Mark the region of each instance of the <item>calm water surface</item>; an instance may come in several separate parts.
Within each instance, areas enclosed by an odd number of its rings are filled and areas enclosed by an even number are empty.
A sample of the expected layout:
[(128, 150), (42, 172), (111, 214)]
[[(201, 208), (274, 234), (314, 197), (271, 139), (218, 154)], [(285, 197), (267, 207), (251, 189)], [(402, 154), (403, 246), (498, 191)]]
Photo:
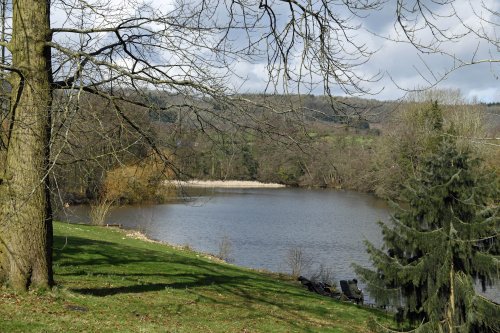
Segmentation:
[[(288, 249), (299, 247), (312, 259), (312, 271), (321, 264), (332, 269), (336, 281), (355, 277), (351, 264), (370, 265), (363, 241), (368, 240), (376, 245), (380, 245), (382, 237), (376, 222), (380, 220), (387, 221), (389, 217), (389, 210), (386, 202), (371, 195), (347, 191), (292, 189), (215, 189), (209, 195), (193, 197), (182, 202), (148, 206), (129, 206), (117, 208), (110, 213), (106, 223), (120, 223), (126, 227), (142, 230), (151, 238), (179, 245), (188, 245), (195, 250), (217, 254), (221, 240), (226, 237), (232, 244), (231, 256), (237, 265), (280, 272), (289, 272), (290, 268), (286, 261)], [(74, 222), (88, 222), (88, 206), (75, 206), (68, 209), (64, 218)], [(500, 299), (499, 295), (493, 295), (495, 299)]]

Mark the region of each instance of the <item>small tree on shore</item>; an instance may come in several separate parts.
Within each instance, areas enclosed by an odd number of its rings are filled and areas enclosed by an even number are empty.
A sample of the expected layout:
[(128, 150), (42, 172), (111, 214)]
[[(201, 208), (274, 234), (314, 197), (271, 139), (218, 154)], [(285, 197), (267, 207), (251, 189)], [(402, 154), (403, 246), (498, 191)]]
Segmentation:
[(296, 246), (297, 247), (292, 247), (287, 250), (286, 257), (286, 263), (288, 266), (293, 277), (297, 277), (302, 274), (309, 270), (312, 264), (312, 258), (306, 253), (302, 247)]
[(103, 193), (99, 198), (95, 199), (90, 205), (90, 213), (89, 211), (90, 223), (93, 225), (104, 225), (106, 218), (108, 214), (112, 209), (115, 202), (115, 200), (107, 195)]
[(420, 172), (409, 181), (403, 194), (407, 202), (396, 207), (396, 212), (392, 217), (392, 225), (381, 223), (384, 242), (383, 248), (379, 249), (367, 242), (367, 249), (376, 270), (357, 267), (357, 271), (368, 284), (368, 290), (378, 302), (400, 306), (401, 319), (407, 320), (417, 328), (413, 332), (496, 332), (500, 331), (499, 306), (476, 293), (473, 282), (479, 281), (484, 289), (498, 279), (498, 256), (500, 248), (498, 237), (499, 220), (498, 215), (498, 182), (494, 174), (485, 172), (481, 169), (480, 161), (471, 157), (469, 153), (459, 151), (456, 142), (445, 134), (437, 144), (434, 152), (424, 159)]

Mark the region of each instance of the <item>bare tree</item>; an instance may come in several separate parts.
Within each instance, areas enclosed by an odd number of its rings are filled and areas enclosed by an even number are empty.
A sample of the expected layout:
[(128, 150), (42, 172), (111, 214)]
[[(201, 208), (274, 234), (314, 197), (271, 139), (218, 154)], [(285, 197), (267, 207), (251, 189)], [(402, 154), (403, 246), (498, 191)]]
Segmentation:
[[(447, 78), (452, 72), (464, 67), (481, 64), (489, 65), (494, 75), (498, 77), (500, 58), (500, 40), (499, 36), (500, 28), (500, 13), (498, 3), (494, 0), (396, 0), (396, 20), (394, 24), (394, 33), (390, 36), (384, 36), (397, 42), (410, 43), (418, 50), (420, 55), (437, 55), (445, 59), (446, 66), (437, 71), (430, 66), (424, 58), (420, 56), (423, 66), (418, 72), (425, 83), (421, 90), (427, 89), (436, 85)], [(468, 41), (467, 46), (460, 42)]]
[[(168, 110), (181, 113), (189, 111), (189, 120), (202, 131), (210, 134), (209, 128), (221, 133), (231, 130), (244, 130), (254, 126), (277, 136), (283, 135), (271, 124), (264, 124), (252, 114), (245, 111), (245, 104), (267, 108), (263, 103), (239, 97), (235, 93), (239, 84), (245, 81), (238, 72), (238, 65), (243, 62), (252, 64), (265, 59), (268, 81), (268, 91), (299, 91), (321, 84), (329, 96), (334, 85), (349, 94), (366, 93), (363, 82), (376, 79), (359, 75), (356, 69), (368, 59), (372, 52), (356, 41), (354, 35), (358, 26), (350, 24), (352, 16), (363, 17), (367, 11), (380, 8), (382, 0), (350, 1), (299, 1), (293, 0), (271, 1), (223, 1), (219, 0), (177, 1), (155, 7), (148, 2), (135, 1), (25, 0), (5, 0), (2, 4), (2, 64), (2, 83), (10, 93), (8, 111), (2, 116), (0, 192), (0, 281), (18, 290), (52, 286), (52, 212), (50, 200), (51, 174), (64, 147), (79, 144), (68, 140), (68, 129), (75, 125), (75, 115), (82, 111), (76, 101), (83, 93), (97, 96), (107, 101), (104, 111), (119, 118), (119, 128), (132, 133), (158, 155), (165, 167), (178, 172), (173, 160), (131, 115), (130, 110), (134, 108)], [(164, 103), (156, 104), (150, 93), (176, 96)], [(66, 106), (54, 103), (54, 96), (65, 96)], [(111, 147), (109, 152), (98, 153), (113, 155), (127, 147)], [(215, 99), (221, 107), (216, 110), (208, 106)], [(404, 18), (404, 7), (399, 1), (399, 18)], [(415, 43), (414, 35), (408, 34), (408, 38)], [(96, 128), (101, 125), (96, 117)]]
[(218, 248), (217, 257), (227, 262), (231, 262), (235, 260), (232, 258), (233, 246), (233, 245), (228, 235), (223, 235), (221, 239), (219, 240), (218, 244)]
[(90, 211), (89, 213), (90, 223), (94, 225), (104, 225), (106, 218), (113, 208), (114, 200), (103, 194), (101, 197), (90, 204)]
[(312, 257), (309, 256), (303, 248), (299, 246), (295, 246), (288, 249), (286, 255), (285, 261), (289, 268), (290, 272), (293, 277), (297, 277), (302, 274), (309, 270), (312, 265)]

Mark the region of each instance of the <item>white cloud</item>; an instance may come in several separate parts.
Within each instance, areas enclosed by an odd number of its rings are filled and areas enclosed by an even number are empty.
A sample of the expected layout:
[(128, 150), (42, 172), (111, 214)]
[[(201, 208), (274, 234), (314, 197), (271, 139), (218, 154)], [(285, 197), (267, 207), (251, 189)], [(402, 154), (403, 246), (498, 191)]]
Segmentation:
[[(404, 93), (390, 80), (391, 76), (396, 84), (407, 89), (414, 89), (431, 85), (439, 81), (437, 88), (459, 88), (467, 97), (476, 96), (484, 102), (499, 101), (500, 87), (498, 80), (500, 73), (500, 64), (496, 63), (474, 65), (465, 67), (444, 75), (458, 64), (450, 55), (454, 56), (466, 62), (473, 60), (499, 58), (500, 54), (493, 44), (478, 38), (475, 34), (470, 34), (454, 42), (445, 42), (438, 46), (449, 55), (437, 54), (421, 54), (413, 46), (403, 43), (397, 43), (364, 33), (361, 37), (367, 40), (372, 48), (381, 45), (380, 49), (364, 67), (363, 71), (368, 74), (380, 70), (388, 73), (376, 86), (384, 85), (384, 90), (377, 97), (383, 99), (394, 99), (399, 97)], [(493, 24), (486, 24), (487, 21), (493, 22), (499, 18), (492, 13), (500, 9), (500, 2), (493, 0), (487, 0), (483, 2), (491, 12), (480, 7), (481, 2), (471, 2), (467, 0), (454, 1), (454, 7), (460, 17), (441, 19), (438, 23), (448, 34), (459, 33), (466, 31), (461, 21), (480, 32), (489, 36), (498, 43), (499, 28)], [(387, 36), (395, 34), (394, 26), (383, 21), (379, 25), (378, 34)], [(432, 32), (423, 30), (419, 36), (423, 40), (432, 40)], [(365, 28), (378, 27), (373, 18), (367, 21)], [(442, 9), (434, 14), (444, 15), (449, 12)], [(390, 15), (382, 15), (382, 19), (387, 19)]]
[[(365, 18), (352, 18), (352, 25), (362, 23), (367, 30), (361, 28), (356, 35), (356, 40), (360, 43), (365, 43), (372, 50), (379, 50), (368, 63), (357, 69), (358, 74), (368, 78), (379, 72), (386, 73), (379, 82), (365, 85), (373, 91), (384, 90), (375, 98), (386, 99), (397, 99), (405, 93), (397, 85), (409, 89), (419, 88), (432, 83), (439, 79), (454, 66), (453, 59), (443, 55), (428, 55), (420, 54), (413, 46), (403, 43), (398, 43), (377, 37), (367, 31), (372, 31), (384, 36), (395, 35), (395, 11), (394, 2), (389, 1), (383, 9)], [(481, 100), (487, 102), (500, 100), (500, 90), (498, 80), (500, 73), (500, 64), (496, 63), (466, 67), (453, 72), (437, 85), (441, 88), (460, 88), (467, 97), (476, 96)], [(481, 25), (482, 22), (498, 20), (494, 13), (500, 11), (500, 0), (482, 0), (489, 11), (481, 7), (481, 3), (470, 0), (455, 0), (453, 9), (457, 12), (459, 18), (441, 18), (438, 23), (448, 33), (457, 33), (465, 31), (461, 20), (468, 26), (497, 39), (500, 34), (499, 27), (494, 25)], [(262, 58), (254, 57), (252, 61), (238, 59), (229, 61), (235, 75), (229, 79), (229, 85), (243, 92), (256, 92), (264, 90), (268, 81), (268, 72), (266, 66), (267, 57), (263, 54)], [(499, 57), (499, 50), (492, 49), (492, 45), (471, 34), (454, 43), (443, 43), (439, 46), (450, 54), (465, 60), (469, 60), (476, 51), (476, 59)], [(149, 4), (163, 13), (173, 10), (176, 0), (150, 0)], [(123, 0), (110, 0), (115, 10), (109, 12), (111, 18), (119, 19), (119, 12), (128, 11), (123, 6)], [(247, 36), (238, 31), (230, 37), (234, 39), (232, 45), (236, 47), (245, 45)], [(53, 11), (53, 21), (55, 25), (65, 23), (64, 12), (56, 7)], [(431, 40), (432, 36), (429, 31), (423, 31), (420, 37), (424, 40)], [(91, 23), (102, 27), (106, 20), (97, 18)], [(300, 54), (295, 54), (296, 59), (292, 57), (291, 65), (296, 67)], [(450, 11), (441, 9), (435, 14), (444, 15)], [(319, 86), (312, 93), (319, 94), (323, 92)], [(218, 22), (226, 22), (228, 17), (219, 17)], [(223, 7), (215, 11), (221, 16)], [(333, 93), (341, 94), (340, 89)], [(262, 33), (262, 28), (255, 31)], [(313, 76), (315, 81), (320, 78)], [(486, 21), (481, 21), (480, 17)]]

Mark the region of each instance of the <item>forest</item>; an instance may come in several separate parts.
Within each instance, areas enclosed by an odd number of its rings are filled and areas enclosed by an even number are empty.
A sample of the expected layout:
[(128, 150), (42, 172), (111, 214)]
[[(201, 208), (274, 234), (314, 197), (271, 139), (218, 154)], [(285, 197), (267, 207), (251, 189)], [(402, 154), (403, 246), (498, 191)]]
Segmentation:
[(102, 200), (118, 203), (162, 202), (179, 193), (165, 185), (165, 180), (251, 180), (284, 184), (290, 186), (348, 189), (373, 193), (385, 199), (398, 199), (404, 178), (418, 168), (420, 162), (429, 150), (430, 112), (435, 102), (443, 114), (443, 121), (446, 128), (453, 126), (460, 145), (470, 147), (484, 160), (487, 167), (499, 169), (500, 154), (495, 141), (500, 129), (500, 105), (466, 101), (458, 90), (432, 90), (424, 93), (412, 93), (403, 101), (379, 101), (369, 99), (319, 96), (247, 95), (236, 96), (228, 105), (208, 99), (188, 99), (173, 95), (145, 92), (141, 95), (131, 93), (129, 97), (135, 100), (134, 105), (123, 102), (120, 110), (123, 114), (108, 112), (110, 102), (92, 95), (82, 94), (72, 107), (77, 112), (69, 113), (68, 101), (61, 102), (54, 112), (57, 131), (54, 141), (53, 197), (56, 205), (85, 203)]

